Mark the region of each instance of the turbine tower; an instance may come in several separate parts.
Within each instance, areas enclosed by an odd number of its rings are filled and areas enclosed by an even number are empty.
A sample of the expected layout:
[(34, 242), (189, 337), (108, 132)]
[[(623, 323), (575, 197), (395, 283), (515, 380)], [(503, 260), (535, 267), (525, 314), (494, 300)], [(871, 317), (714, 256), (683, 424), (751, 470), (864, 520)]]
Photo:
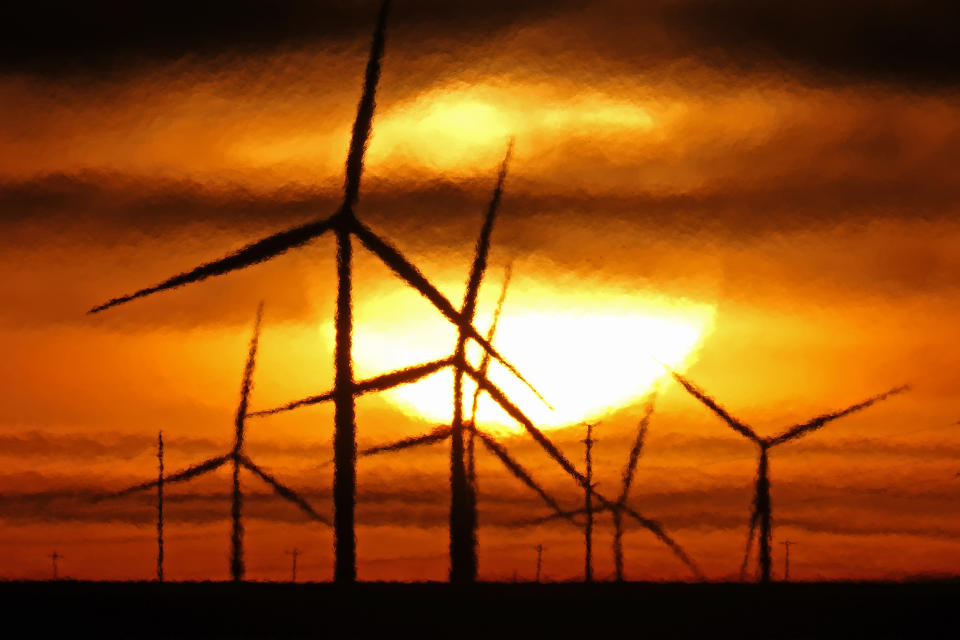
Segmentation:
[(898, 386), (883, 393), (841, 410), (823, 414), (803, 423), (792, 426), (775, 437), (762, 438), (749, 426), (733, 417), (715, 400), (683, 376), (668, 367), (668, 371), (687, 391), (717, 415), (735, 431), (755, 444), (758, 452), (758, 464), (752, 510), (744, 560), (740, 570), (743, 577), (748, 562), (754, 535), (759, 524), (759, 570), (761, 583), (769, 583), (771, 576), (771, 555), (772, 517), (769, 472), (769, 450), (778, 445), (795, 440), (821, 428), (829, 422), (867, 408), (880, 401), (910, 389), (907, 385)]
[(203, 461), (184, 470), (165, 477), (161, 476), (155, 481), (138, 484), (98, 498), (115, 498), (176, 482), (184, 482), (213, 471), (228, 463), (232, 464), (231, 518), (232, 522), (231, 539), (230, 573), (234, 582), (243, 580), (245, 572), (243, 545), (242, 506), (243, 496), (240, 483), (240, 469), (243, 468), (251, 472), (267, 484), (281, 497), (295, 504), (313, 520), (330, 526), (329, 521), (318, 513), (296, 492), (283, 484), (252, 461), (244, 452), (245, 426), (259, 339), (263, 304), (258, 307), (254, 329), (243, 374), (240, 399), (234, 423), (234, 443), (229, 453)]
[[(334, 543), (335, 557), (334, 580), (339, 583), (351, 583), (356, 581), (355, 505), (356, 499), (356, 449), (355, 396), (373, 390), (383, 390), (402, 383), (404, 379), (437, 364), (431, 363), (384, 375), (367, 382), (356, 382), (353, 373), (352, 346), (352, 237), (356, 238), (405, 282), (420, 293), (445, 317), (470, 339), (476, 342), (536, 393), (519, 372), (476, 331), (469, 320), (401, 253), (360, 221), (354, 211), (359, 197), (364, 158), (371, 131), (375, 107), (375, 97), (385, 45), (386, 22), (391, 0), (382, 0), (365, 71), (362, 94), (358, 106), (346, 160), (343, 200), (331, 217), (318, 219), (268, 236), (218, 260), (206, 263), (157, 284), (111, 300), (92, 309), (89, 313), (97, 313), (132, 300), (221, 275), (266, 261), (309, 242), (330, 231), (336, 236), (338, 286), (335, 318), (334, 385), (331, 398), (334, 403)], [(467, 566), (462, 573), (466, 582), (473, 579)]]
[(58, 560), (64, 558), (55, 549), (52, 554), (49, 556), (52, 560), (53, 580), (55, 581), (59, 579), (58, 570)]

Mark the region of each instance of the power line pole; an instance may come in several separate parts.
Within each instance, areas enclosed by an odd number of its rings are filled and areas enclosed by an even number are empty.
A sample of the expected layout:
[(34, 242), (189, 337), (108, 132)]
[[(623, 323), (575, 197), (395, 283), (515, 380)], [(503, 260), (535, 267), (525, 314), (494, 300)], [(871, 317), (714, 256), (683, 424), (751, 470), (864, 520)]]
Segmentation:
[(785, 546), (785, 563), (784, 580), (785, 582), (789, 581), (789, 560), (790, 546), (796, 544), (795, 542), (788, 540), (781, 543)]
[(297, 557), (301, 554), (300, 550), (295, 547), (292, 551), (288, 551), (286, 552), (292, 556), (292, 582), (296, 584), (297, 578)]
[(62, 559), (64, 557), (58, 553), (55, 549), (51, 555), (53, 571), (53, 580), (58, 580), (58, 565), (57, 563), (58, 559)]
[(541, 579), (542, 555), (543, 545), (538, 543), (537, 548), (536, 580), (537, 583), (540, 583)]
[(585, 582), (592, 582), (593, 577), (592, 564), (592, 540), (593, 522), (592, 499), (593, 484), (592, 479), (592, 449), (594, 442), (592, 436), (593, 428), (597, 425), (588, 423), (586, 424), (587, 430), (587, 435), (584, 441), (586, 449), (585, 457), (586, 459), (586, 477), (587, 487), (585, 490), (585, 509), (586, 515), (585, 538)]
[(164, 569), (163, 565), (164, 559), (163, 520), (163, 499), (164, 463), (163, 459), (164, 451), (164, 447), (161, 430), (158, 434), (158, 445), (157, 449), (158, 467), (157, 496), (157, 542), (158, 546), (157, 555), (157, 579), (160, 583), (164, 581)]

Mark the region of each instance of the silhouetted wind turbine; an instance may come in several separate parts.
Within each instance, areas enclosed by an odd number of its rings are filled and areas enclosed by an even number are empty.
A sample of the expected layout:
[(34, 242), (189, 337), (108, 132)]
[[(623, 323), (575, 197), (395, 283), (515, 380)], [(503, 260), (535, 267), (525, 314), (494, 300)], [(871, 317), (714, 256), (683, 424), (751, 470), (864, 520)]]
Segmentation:
[(164, 579), (163, 563), (164, 559), (163, 534), (163, 484), (164, 478), (163, 447), (162, 430), (158, 434), (158, 445), (157, 449), (158, 467), (157, 492), (157, 541), (158, 545), (157, 558), (157, 580), (162, 583)]
[[(538, 494), (545, 503), (552, 508), (555, 514), (537, 521), (551, 520), (558, 517), (566, 519), (579, 528), (580, 524), (574, 517), (584, 510), (566, 511), (534, 480), (531, 474), (512, 458), (504, 447), (491, 436), (475, 428), (475, 418), (479, 394), (485, 391), (509, 415), (521, 425), (547, 453), (552, 458), (585, 489), (589, 484), (559, 450), (485, 375), (491, 358), (488, 351), (484, 356), (479, 369), (474, 369), (466, 362), (462, 362), (463, 369), (477, 384), (473, 400), (470, 423), (471, 433), (476, 435), (491, 453), (495, 455), (513, 475)], [(651, 532), (673, 552), (683, 563), (687, 565), (698, 579), (704, 578), (700, 570), (680, 546), (668, 535), (657, 521), (647, 518), (625, 504), (626, 497), (616, 505), (591, 489), (590, 493), (600, 501), (603, 509), (610, 509), (617, 513), (625, 513)], [(376, 446), (360, 451), (361, 456), (400, 451), (417, 446), (431, 444), (444, 440), (450, 433), (449, 426), (440, 426), (427, 433)], [(451, 364), (449, 360), (445, 359), (406, 370), (411, 375), (400, 383), (413, 382)], [(492, 343), (504, 301), (511, 273), (508, 269), (504, 284), (487, 340)], [(326, 400), (330, 394), (322, 394), (265, 413), (271, 413)], [(374, 379), (363, 383), (378, 389), (385, 380)]]
[[(450, 577), (452, 582), (473, 582), (476, 578), (476, 499), (473, 490), (474, 484), (465, 471), (463, 439), (461, 434), (460, 445), (451, 447), (451, 564)], [(536, 492), (558, 512), (562, 513), (561, 508), (505, 450), (497, 441), (487, 434), (479, 432), (473, 427), (479, 390), (475, 394), (470, 422), (464, 424), (462, 413), (462, 375), (459, 382), (455, 374), (453, 419), (450, 425), (443, 425), (429, 432), (361, 450), (358, 455), (364, 456), (398, 451), (412, 447), (439, 442), (452, 437), (455, 426), (459, 424), (461, 431), (469, 424), (471, 434), (476, 434), (484, 445), (519, 479)], [(487, 350), (481, 364), (482, 372), (474, 371), (466, 361), (461, 331), (454, 354), (449, 357), (381, 375), (355, 384), (355, 394), (389, 389), (400, 385), (413, 383), (446, 367), (485, 379), (491, 356), (496, 357), (494, 349)], [(461, 327), (472, 321), (479, 287), (485, 267), (490, 235), (508, 165), (510, 153), (509, 148), (498, 177), (497, 185), (482, 228), (463, 306), (465, 323)], [(330, 401), (335, 398), (335, 389), (325, 393), (295, 401), (279, 407), (251, 413), (251, 417), (273, 415), (302, 407)], [(510, 272), (509, 267), (495, 317), (499, 317), (509, 280)], [(491, 344), (495, 330), (495, 323), (485, 341)]]
[(58, 560), (63, 558), (55, 549), (50, 556), (52, 560), (53, 578), (55, 581), (59, 579), (58, 572)]
[(751, 427), (733, 417), (711, 397), (683, 376), (664, 365), (676, 380), (692, 395), (717, 415), (735, 431), (756, 444), (758, 451), (758, 465), (752, 511), (744, 561), (740, 571), (743, 577), (748, 561), (754, 535), (758, 524), (760, 529), (759, 557), (760, 579), (762, 583), (769, 583), (771, 572), (771, 546), (772, 526), (770, 489), (768, 463), (768, 450), (773, 447), (796, 439), (821, 428), (827, 423), (866, 408), (880, 401), (909, 389), (909, 385), (902, 385), (841, 410), (820, 415), (806, 422), (792, 426), (776, 436), (765, 438), (760, 438)]
[(138, 298), (224, 274), (263, 262), (309, 242), (330, 231), (336, 236), (338, 285), (335, 326), (335, 380), (332, 398), (335, 404), (334, 431), (334, 535), (335, 557), (334, 581), (348, 584), (356, 580), (356, 542), (354, 533), (356, 485), (356, 436), (354, 396), (368, 391), (389, 388), (383, 384), (400, 384), (396, 377), (413, 376), (432, 363), (385, 375), (366, 383), (354, 381), (352, 355), (352, 236), (356, 236), (365, 247), (376, 255), (404, 281), (419, 292), (462, 332), (479, 344), (525, 384), (530, 385), (473, 327), (439, 290), (401, 253), (363, 224), (355, 214), (354, 209), (358, 201), (365, 152), (372, 127), (376, 92), (384, 49), (386, 24), (390, 1), (382, 0), (366, 68), (363, 90), (357, 111), (346, 161), (344, 195), (341, 205), (334, 214), (263, 238), (219, 260), (203, 264), (191, 270), (174, 276), (158, 284), (111, 300), (91, 310), (95, 313)]
[(115, 498), (170, 483), (187, 481), (218, 469), (228, 462), (232, 463), (232, 490), (231, 513), (232, 524), (231, 541), (231, 576), (234, 581), (242, 580), (245, 572), (243, 552), (242, 497), (240, 482), (240, 468), (245, 468), (260, 478), (280, 496), (296, 505), (314, 520), (330, 526), (329, 521), (318, 513), (297, 493), (280, 482), (249, 459), (244, 452), (245, 425), (258, 345), (262, 315), (262, 302), (258, 309), (253, 333), (244, 370), (240, 399), (235, 419), (235, 435), (232, 449), (227, 454), (208, 459), (179, 472), (157, 480), (132, 486), (100, 498)]

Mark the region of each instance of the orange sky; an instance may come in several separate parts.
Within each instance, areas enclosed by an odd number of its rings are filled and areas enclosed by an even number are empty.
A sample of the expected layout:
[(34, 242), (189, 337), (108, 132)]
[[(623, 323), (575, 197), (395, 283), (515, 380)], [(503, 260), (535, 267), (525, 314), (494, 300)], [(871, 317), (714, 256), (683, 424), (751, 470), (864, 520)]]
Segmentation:
[[(762, 436), (909, 381), (914, 389), (772, 452), (775, 578), (782, 571), (782, 540), (791, 539), (791, 576), (800, 579), (882, 578), (960, 570), (960, 518), (955, 516), (960, 428), (960, 348), (956, 340), (960, 262), (959, 104), (954, 86), (916, 61), (916, 73), (859, 63), (858, 52), (773, 47), (769, 60), (655, 4), (651, 14), (616, 3), (562, 3), (550, 12), (497, 7), (479, 24), (473, 8), (432, 15), (417, 3), (396, 3), (358, 215), (410, 257), (452, 301), (461, 299), (476, 236), (509, 137), (517, 141), (476, 324), (487, 327), (508, 262), (514, 266), (497, 344), (558, 408), (551, 415), (518, 387), (507, 388), (571, 458), (583, 464), (580, 419), (600, 419), (595, 466), (601, 491), (614, 496), (652, 376), (650, 353), (677, 365)], [(84, 494), (152, 478), (156, 432), (163, 428), (169, 470), (227, 451), (253, 315), (259, 299), (267, 302), (252, 407), (268, 408), (331, 387), (335, 269), (333, 240), (326, 237), (263, 265), (87, 317), (90, 306), (222, 255), (266, 234), (334, 210), (366, 51), (368, 2), (342, 27), (273, 46), (219, 41), (197, 52), (139, 50), (135, 62), (77, 56), (76, 67), (50, 72), (41, 56), (14, 60), (0, 69), (0, 330), (6, 365), (0, 368), (0, 578), (46, 578), (53, 548), (62, 554), (61, 573), (78, 578), (148, 579), (155, 563), (151, 495), (91, 506)], [(630, 504), (663, 524), (713, 580), (736, 576), (745, 539), (755, 464), (754, 449), (673, 383), (660, 377), (658, 401)], [(439, 445), (359, 462), (359, 579), (446, 579), (449, 448)], [(519, 525), (550, 511), (483, 452), (479, 460), (481, 579), (531, 578), (538, 542), (551, 580), (582, 575), (582, 534), (568, 524)], [(356, 259), (356, 367), (359, 377), (450, 354), (455, 330), (370, 255), (359, 250)], [(173, 580), (227, 577), (229, 479), (226, 471), (169, 490), (166, 575)], [(330, 514), (332, 406), (250, 421), (248, 454)], [(246, 477), (248, 579), (285, 578), (292, 546), (301, 548), (300, 577), (324, 581), (332, 576), (332, 535)], [(358, 400), (359, 446), (430, 430), (449, 408), (449, 392), (429, 379), (421, 393)], [(578, 507), (583, 493), (533, 444), (489, 411), (480, 418), (565, 506)], [(689, 571), (645, 530), (627, 529), (626, 576), (635, 579), (689, 579)], [(597, 577), (613, 574), (609, 514), (595, 532)]]

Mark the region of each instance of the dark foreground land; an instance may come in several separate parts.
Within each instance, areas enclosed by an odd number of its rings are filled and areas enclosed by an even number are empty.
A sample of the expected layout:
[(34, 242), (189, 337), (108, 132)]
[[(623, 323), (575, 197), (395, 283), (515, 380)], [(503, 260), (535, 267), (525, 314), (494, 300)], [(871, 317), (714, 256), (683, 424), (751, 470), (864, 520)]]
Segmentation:
[(375, 633), (384, 637), (514, 637), (541, 638), (553, 635), (591, 638), (613, 633), (626, 637), (717, 637), (810, 638), (833, 637), (958, 637), (959, 581), (896, 583), (799, 583), (770, 585), (625, 583), (509, 584), (489, 583), (461, 589), (445, 584), (363, 583), (347, 589), (328, 584), (230, 583), (118, 583), (62, 581), (0, 583), (0, 613), (6, 630), (23, 629), (16, 635), (57, 633), (124, 637), (167, 636), (235, 637), (240, 636), (301, 636), (360, 637)]

